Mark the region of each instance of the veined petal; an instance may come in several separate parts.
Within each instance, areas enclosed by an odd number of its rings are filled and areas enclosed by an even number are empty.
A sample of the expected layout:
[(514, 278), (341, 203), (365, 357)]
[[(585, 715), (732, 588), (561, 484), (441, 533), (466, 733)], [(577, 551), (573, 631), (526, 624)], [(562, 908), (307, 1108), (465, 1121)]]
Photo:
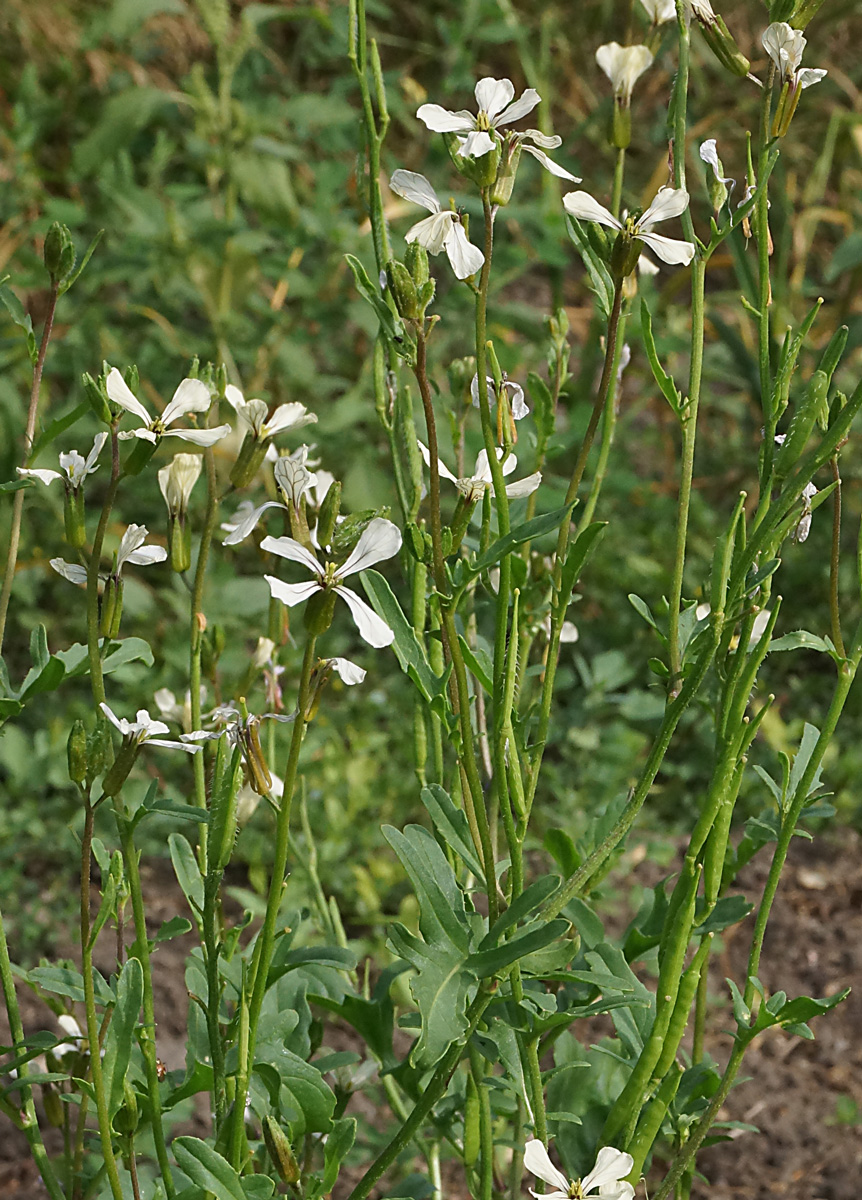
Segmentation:
[(111, 368), (106, 380), (106, 390), (110, 399), (122, 408), (136, 416), (148, 426), (152, 419), (146, 409), (131, 391), (120, 373), (116, 368)]
[(492, 124), (496, 127), (507, 125), (519, 120), (531, 112), (541, 102), (541, 97), (535, 89), (529, 87), (518, 99), (510, 104), (495, 117), (492, 117)]
[(481, 270), (485, 260), (483, 252), (473, 245), (469, 240), (463, 226), (459, 220), (453, 220), (444, 242), (448, 258), (455, 274), (458, 279), (467, 279)]
[[(457, 479), (441, 460), (438, 457), (438, 472), (440, 476), (450, 481), (457, 483)], [(426, 465), (430, 468), (431, 462), (430, 450), (421, 442), (417, 439), (418, 447)]]
[(681, 240), (670, 238), (650, 232), (643, 233), (639, 232), (636, 236), (647, 245), (663, 261), (670, 265), (689, 265), (696, 253), (694, 244)]
[(547, 135), (538, 130), (533, 129), (529, 129), (524, 132), (517, 135), (522, 142), (528, 141), (544, 149), (557, 149), (562, 143), (562, 139), (557, 135)]
[(200, 379), (185, 378), (178, 386), (171, 400), (161, 415), (161, 420), (164, 425), (168, 425), (180, 416), (190, 412), (205, 412), (209, 410), (211, 403), (211, 396), (209, 390)]
[(402, 535), (397, 526), (387, 519), (378, 517), (373, 519), (364, 530), (351, 554), (337, 573), (339, 580), (364, 570), (378, 562), (387, 560), (397, 554), (402, 544)]
[(476, 120), (469, 114), (461, 112), (456, 113), (445, 109), (437, 104), (423, 104), (417, 111), (416, 115), (426, 126), (430, 131), (443, 133), (450, 132), (464, 132), (474, 127)]
[(191, 754), (200, 753), (203, 749), (201, 745), (188, 744), (178, 741), (158, 739), (159, 738), (147, 738), (144, 743), (148, 746), (157, 746), (165, 748), (179, 749)]
[(506, 79), (497, 80), (492, 77), (485, 77), (476, 84), (474, 91), (475, 98), (480, 111), (484, 111), (491, 120), (503, 111), (514, 97), (514, 87), (510, 80)]
[(425, 208), (432, 213), (438, 213), (442, 210), (440, 203), (429, 181), (422, 174), (399, 169), (392, 173), (390, 180), (390, 189), (404, 198)]
[(479, 158), (494, 150), (496, 145), (488, 132), (484, 131), (472, 130), (464, 137), (458, 139), (460, 144), (458, 154), (463, 157)]
[(24, 477), (33, 478), (46, 485), (48, 485), (55, 480), (63, 478), (62, 474), (56, 471), (45, 469), (30, 469), (17, 467), (16, 469), (18, 474)]
[(542, 476), (540, 472), (536, 472), (525, 478), (505, 486), (506, 495), (510, 498), (519, 498), (528, 496), (537, 490), (540, 485), (542, 480)]
[[(197, 430), (189, 429), (166, 429), (164, 436), (173, 436), (201, 447), (208, 447), (225, 437), (231, 432), (231, 427), (228, 423), (219, 426)], [(139, 432), (136, 436), (146, 436)]]
[(504, 384), (504, 388), (507, 392), (509, 396), (510, 411), (514, 420), (519, 421), (528, 415), (530, 410), (525, 400), (523, 388), (515, 382), (507, 380)]
[(86, 585), (87, 581), (87, 572), (85, 568), (78, 564), (69, 563), (60, 558), (49, 559), (52, 569), (70, 582), (79, 585)]
[(612, 1184), (624, 1179), (632, 1169), (634, 1162), (631, 1155), (620, 1151), (610, 1146), (604, 1146), (599, 1151), (594, 1168), (582, 1181), (582, 1188), (585, 1193), (608, 1184)]
[(661, 187), (652, 202), (637, 223), (637, 236), (641, 236), (640, 230), (649, 230), (654, 224), (680, 215), (689, 205), (689, 194), (683, 189), (676, 189), (669, 187)]
[(796, 82), (799, 87), (804, 89), (821, 81), (829, 73), (824, 69), (801, 68), (796, 72)]
[(267, 435), (272, 436), (287, 429), (301, 427), (310, 423), (316, 423), (318, 419), (317, 415), (308, 411), (304, 404), (298, 402), (290, 402), (278, 406), (273, 414), (266, 422)]
[(148, 534), (147, 526), (142, 525), (130, 524), (125, 531), (121, 539), (117, 554), (117, 562), (118, 570), (121, 570), (126, 561), (128, 561), (132, 553), (140, 548), (144, 543)]
[(531, 1139), (526, 1144), (524, 1152), (524, 1167), (564, 1196), (568, 1196), (569, 1190), (569, 1180), (553, 1164), (543, 1143), (538, 1139)]
[(167, 552), (165, 548), (158, 546), (145, 546), (138, 550), (134, 551), (128, 555), (125, 561), (134, 565), (148, 565), (165, 560), (167, 556)]
[(787, 22), (774, 22), (762, 34), (762, 44), (782, 75), (795, 73), (799, 66), (807, 41), (801, 32), (792, 28)]
[(622, 1181), (616, 1184), (605, 1184), (601, 1186), (598, 1193), (602, 1200), (633, 1200), (635, 1192), (633, 1187), (630, 1183)]
[(717, 151), (717, 144), (716, 139), (712, 138), (705, 141), (701, 144), (699, 151), (699, 155), (702, 161), (711, 166), (716, 180), (726, 185), (735, 186), (735, 180), (730, 177), (724, 177), (721, 173), (723, 168), (721, 164)]
[(674, 19), (676, 15), (676, 9), (675, 0), (641, 0), (641, 4), (654, 24), (658, 25)]
[(355, 592), (343, 586), (336, 586), (335, 591), (347, 604), (361, 637), (370, 645), (375, 648), (382, 648), (391, 644), (394, 639), (394, 632)]
[(622, 229), (622, 225), (613, 214), (596, 200), (587, 192), (581, 190), (568, 193), (563, 197), (563, 206), (569, 214), (580, 220), (592, 221), (618, 230)]
[(305, 566), (321, 579), (324, 575), (324, 571), (320, 564), (307, 548), (294, 539), (287, 536), (276, 538), (268, 535), (261, 543), (261, 549)]
[(644, 45), (621, 46), (617, 41), (599, 47), (596, 52), (596, 60), (611, 82), (616, 96), (622, 99), (626, 104), (630, 103), (634, 86), (637, 80), (649, 67), (653, 60), (652, 52)]
[(455, 214), (448, 210), (444, 210), (421, 220), (411, 227), (405, 235), (405, 241), (409, 243), (416, 241), (430, 253), (435, 255), (440, 253), (446, 244), (452, 225), (457, 219)]
[(575, 183), (581, 182), (581, 177), (576, 177), (560, 165), (556, 163), (545, 154), (544, 151), (526, 142), (522, 142), (522, 149), (539, 161), (541, 165), (553, 175)]
[(312, 580), (297, 584), (290, 584), (269, 575), (263, 575), (270, 588), (271, 595), (289, 607), (294, 606), (310, 598), (321, 586), (318, 580)]
[(345, 658), (341, 657), (337, 657), (328, 660), (332, 665), (336, 672), (345, 684), (350, 686), (361, 684), (364, 680), (367, 672), (356, 664)]
[(235, 545), (245, 540), (256, 526), (263, 512), (272, 507), (286, 508), (275, 501), (267, 502), (244, 515), (223, 540), (223, 545)]
[(154, 444), (158, 442), (158, 435), (147, 427), (140, 427), (134, 430), (118, 432), (118, 440), (128, 440), (134, 438), (142, 440), (146, 440)]

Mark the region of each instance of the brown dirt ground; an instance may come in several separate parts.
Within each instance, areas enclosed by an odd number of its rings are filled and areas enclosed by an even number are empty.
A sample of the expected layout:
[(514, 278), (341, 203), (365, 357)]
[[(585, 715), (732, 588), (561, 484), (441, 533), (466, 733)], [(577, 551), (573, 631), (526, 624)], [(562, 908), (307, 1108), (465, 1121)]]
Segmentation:
[[(813, 843), (796, 838), (768, 929), (760, 975), (768, 989), (820, 997), (852, 985), (855, 989), (847, 1002), (813, 1024), (817, 1040), (810, 1042), (780, 1033), (767, 1033), (751, 1048), (743, 1069), (749, 1080), (733, 1090), (721, 1117), (758, 1125), (761, 1134), (738, 1132), (731, 1141), (710, 1148), (699, 1157), (705, 1181), (695, 1183), (693, 1196), (715, 1200), (856, 1200), (862, 1175), (862, 1127), (838, 1121), (839, 1103), (862, 1114), (862, 915), (862, 849), (858, 835), (845, 832)], [(188, 948), (180, 938), (161, 947), (154, 957), (160, 1056), (171, 1069), (182, 1066), (184, 1056), (183, 1030), (187, 1001), (183, 980), (183, 960)], [(18, 1132), (0, 1114), (0, 1200), (40, 1200), (45, 1194)], [(715, 956), (713, 988), (717, 1006), (728, 995), (724, 977), (743, 978), (751, 918), (725, 935), (723, 950)], [(155, 926), (178, 910), (177, 891), (170, 883), (165, 864), (153, 863), (144, 874)], [(51, 1016), (28, 992), (21, 999), (26, 1029), (54, 1028)], [(751, 900), (764, 883), (766, 860), (749, 865), (740, 882)], [(726, 1058), (730, 1038), (717, 1033), (708, 1048), (721, 1063)], [(0, 1017), (0, 1041), (8, 1040), (8, 1030)], [(455, 1198), (459, 1189), (454, 1179), (447, 1191)], [(721, 1029), (723, 1013), (719, 1011), (714, 1025)]]

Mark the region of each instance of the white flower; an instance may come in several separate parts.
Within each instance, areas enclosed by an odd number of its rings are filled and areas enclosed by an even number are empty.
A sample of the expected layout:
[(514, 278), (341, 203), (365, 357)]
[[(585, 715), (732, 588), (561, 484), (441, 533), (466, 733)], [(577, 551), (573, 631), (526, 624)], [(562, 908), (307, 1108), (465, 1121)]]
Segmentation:
[(394, 631), (355, 593), (342, 585), (343, 579), (395, 555), (401, 547), (402, 535), (393, 523), (383, 518), (375, 518), (366, 527), (349, 557), (341, 566), (329, 562), (323, 568), (308, 549), (290, 537), (266, 537), (261, 544), (262, 549), (306, 566), (316, 576), (313, 580), (299, 584), (289, 584), (265, 574), (272, 595), (288, 606), (296, 605), (308, 599), (318, 591), (333, 591), (347, 603), (361, 637), (372, 646), (378, 648), (390, 645), (394, 638)]
[(641, 3), (654, 25), (658, 25), (669, 21), (675, 19), (676, 15), (676, 7), (675, 0), (641, 0)]
[[(474, 502), (481, 499), (487, 489), (492, 486), (493, 482), (487, 451), (482, 448), (477, 457), (473, 476), (460, 479), (456, 478), (443, 462), (438, 459), (438, 470), (441, 477), (453, 482), (468, 502)], [(536, 472), (531, 475), (505, 486), (506, 495), (510, 498), (526, 497), (536, 491), (542, 480), (541, 473)], [(497, 447), (496, 452), (498, 460), (502, 460), (502, 472), (505, 477), (510, 474), (517, 468), (517, 457), (511, 452), (503, 461), (504, 449)], [(428, 448), (420, 441), (418, 445), (426, 465), (430, 467), (431, 458)]]
[(484, 254), (469, 241), (460, 216), (457, 212), (443, 209), (428, 180), (420, 174), (398, 169), (393, 174), (389, 183), (392, 190), (406, 199), (427, 209), (433, 215), (416, 223), (404, 236), (408, 243), (416, 241), (430, 253), (436, 255), (444, 248), (457, 278), (465, 279), (477, 273), (484, 263)]
[[(530, 410), (525, 401), (523, 388), (518, 384), (503, 377), (502, 390), (507, 394), (509, 407), (513, 420), (520, 420), (527, 416)], [(479, 397), (478, 374), (475, 374), (471, 382), (471, 394), (474, 408), (480, 408)], [(489, 402), (492, 406), (496, 404), (496, 396), (494, 380), (491, 376), (486, 376), (486, 383)]]
[(108, 437), (108, 432), (101, 432), (95, 437), (92, 449), (86, 459), (75, 450), (59, 454), (60, 472), (44, 469), (17, 468), (18, 474), (37, 479), (47, 486), (56, 479), (62, 479), (74, 491), (78, 490), (86, 477), (98, 469), (97, 459)]
[(527, 89), (519, 99), (513, 102), (514, 86), (508, 79), (497, 80), (487, 76), (477, 83), (474, 93), (479, 112), (476, 116), (466, 111), (452, 112), (436, 104), (423, 104), (416, 113), (430, 131), (444, 133), (452, 132), (467, 135), (459, 139), (463, 156), (480, 157), (494, 148), (495, 143), (489, 131), (511, 124), (530, 113), (540, 102), (540, 95), (532, 88)]
[[(245, 523), (250, 515), (255, 511), (255, 506), (252, 500), (244, 499), (238, 506), (233, 516), (226, 521), (220, 524), (220, 528), (230, 534), (233, 533)], [(255, 521), (249, 528), (248, 532), (253, 528)]]
[(351, 686), (361, 684), (366, 676), (366, 671), (348, 659), (340, 657), (324, 660), (324, 665), (330, 665), (337, 673), (345, 685)]
[(237, 413), (241, 421), (257, 440), (264, 440), (292, 428), (299, 428), (310, 423), (316, 423), (318, 419), (317, 415), (309, 412), (301, 402), (291, 402), (279, 405), (269, 417), (269, 405), (262, 399), (245, 400), (240, 389), (232, 384), (225, 387), (225, 397)]
[(595, 55), (597, 63), (612, 83), (615, 97), (627, 108), (630, 104), (634, 86), (637, 80), (649, 67), (653, 61), (653, 53), (644, 45), (621, 46), (617, 41), (598, 47)]
[(123, 718), (118, 718), (105, 702), (100, 702), (100, 708), (119, 731), (123, 737), (139, 745), (144, 744), (183, 750), (188, 753), (198, 753), (202, 747), (184, 744), (184, 742), (160, 739), (157, 735), (171, 732), (165, 723), (151, 718), (146, 710), (137, 710), (135, 723)]
[[(130, 525), (122, 537), (117, 553), (117, 561), (114, 573), (119, 576), (125, 563), (136, 565), (147, 565), (166, 560), (167, 552), (163, 547), (143, 545), (148, 533), (146, 526)], [(72, 583), (83, 585), (87, 584), (87, 570), (82, 565), (67, 562), (60, 558), (50, 559), (50, 566), (59, 574)]]
[(202, 466), (202, 455), (181, 453), (175, 455), (171, 463), (158, 471), (158, 483), (169, 512), (171, 516), (185, 515), (191, 491), (200, 474)]
[(818, 490), (813, 483), (808, 483), (803, 492), (803, 511), (793, 535), (793, 540), (798, 543), (804, 542), (809, 536), (812, 518), (811, 501), (817, 494)]
[(563, 203), (568, 213), (580, 220), (592, 221), (621, 231), (625, 230), (629, 235), (642, 241), (664, 262), (673, 265), (690, 263), (695, 253), (695, 246), (687, 241), (672, 239), (652, 232), (652, 227), (659, 222), (679, 215), (688, 207), (689, 197), (685, 190), (661, 187), (647, 210), (637, 219), (628, 218), (624, 224), (587, 192), (581, 191), (567, 193), (563, 198)]
[(274, 478), (285, 503), (277, 501), (268, 501), (257, 507), (247, 500), (242, 503), (231, 521), (222, 524), (221, 528), (227, 531), (223, 544), (228, 545), (238, 544), (247, 538), (258, 523), (264, 511), (276, 507), (289, 512), (291, 507), (298, 509), (303, 496), (310, 496), (318, 508), (334, 480), (334, 476), (325, 471), (310, 472), (306, 465), (309, 449), (308, 445), (303, 445), (290, 455), (277, 456), (274, 465)]
[(723, 168), (718, 156), (716, 138), (705, 140), (700, 146), (699, 155), (704, 162), (711, 167), (716, 180), (720, 183), (727, 185), (731, 188), (735, 187), (736, 180), (730, 177), (724, 177), (721, 173)]
[(167, 429), (168, 425), (187, 413), (203, 413), (209, 410), (211, 402), (210, 392), (202, 381), (189, 378), (184, 379), (177, 388), (172, 399), (159, 417), (151, 418), (145, 407), (133, 394), (116, 368), (112, 368), (107, 377), (106, 388), (109, 398), (141, 421), (142, 425), (135, 430), (120, 432), (119, 439), (140, 438), (156, 444), (162, 436), (175, 436), (199, 446), (210, 446), (231, 432), (228, 424), (209, 429)]
[[(579, 1200), (592, 1194), (598, 1194), (609, 1200), (632, 1200), (634, 1189), (631, 1184), (623, 1181), (635, 1165), (632, 1156), (609, 1146), (600, 1149), (593, 1170), (581, 1180), (570, 1181), (552, 1163), (542, 1142), (532, 1138), (525, 1146), (524, 1159), (525, 1168), (549, 1185), (553, 1190), (544, 1194), (544, 1200)], [(530, 1189), (532, 1196), (542, 1196)]]
[(824, 69), (815, 69), (801, 68), (801, 59), (807, 40), (800, 31), (793, 29), (787, 22), (777, 22), (770, 25), (762, 34), (762, 43), (768, 54), (776, 66), (783, 80), (794, 90), (798, 87), (804, 89), (822, 80), (829, 73)]

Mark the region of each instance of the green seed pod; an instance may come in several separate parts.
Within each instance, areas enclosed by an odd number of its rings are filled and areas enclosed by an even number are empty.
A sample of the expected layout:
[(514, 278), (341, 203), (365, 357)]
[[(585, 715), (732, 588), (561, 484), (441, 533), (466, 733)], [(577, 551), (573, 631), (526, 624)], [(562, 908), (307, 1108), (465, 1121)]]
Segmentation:
[(204, 630), (201, 647), (202, 663), (202, 671), (207, 678), (213, 678), (219, 660), (224, 650), (226, 642), (226, 637), (223, 625), (217, 623)]
[(320, 507), (317, 524), (317, 541), (322, 546), (327, 546), (331, 544), (340, 510), (342, 491), (342, 485), (340, 481), (335, 481), (330, 486)]
[[(207, 857), (210, 868), (222, 872), (228, 864), (234, 845), (236, 830), (237, 798), (242, 779), (242, 750), (238, 745), (233, 751), (227, 769), (220, 771), (216, 769), (210, 808), (210, 820), (207, 833)], [(219, 741), (217, 754), (223, 758), (227, 755), (226, 738), (222, 737)]]
[(283, 1182), (287, 1184), (297, 1184), (300, 1178), (300, 1169), (287, 1136), (271, 1115), (266, 1115), (262, 1121), (262, 1127), (263, 1139), (273, 1164)]
[(257, 723), (252, 721), (246, 726), (242, 741), (245, 760), (249, 775), (249, 782), (254, 791), (259, 795), (268, 795), (272, 789), (273, 783), (259, 739)]
[(396, 260), (392, 260), (386, 264), (385, 272), (388, 284), (393, 297), (398, 314), (403, 318), (416, 320), (421, 319), (423, 314), (419, 305), (417, 290), (410, 273), (404, 264)]
[(269, 439), (258, 440), (253, 433), (248, 432), (244, 440), (239, 455), (230, 473), (230, 483), (237, 488), (247, 487), (259, 470), (264, 460), (269, 443)]
[(334, 590), (316, 591), (307, 602), (304, 618), (304, 624), (308, 633), (314, 636), (320, 636), (328, 630), (332, 621), (336, 596)]
[(823, 370), (817, 370), (811, 377), (804, 399), (798, 403), (785, 439), (775, 459), (775, 474), (778, 479), (783, 479), (788, 475), (804, 451), (817, 419), (827, 400), (829, 384), (829, 377)]
[(76, 255), (70, 232), (67, 227), (55, 221), (49, 229), (45, 238), (43, 250), (43, 259), (53, 284), (57, 284), (70, 274), (74, 267)]
[(801, 0), (789, 22), (794, 29), (801, 30), (805, 28), (816, 15), (825, 0)]
[(83, 783), (87, 777), (88, 771), (87, 744), (88, 739), (83, 721), (78, 719), (73, 722), (67, 742), (67, 759), (69, 776), (72, 781), (79, 783)]
[(491, 204), (502, 207), (508, 205), (511, 199), (521, 156), (521, 143), (518, 139), (513, 142), (508, 141), (503, 151), (497, 176), (492, 189), (490, 199)]
[(626, 1148), (633, 1158), (633, 1167), (626, 1179), (636, 1187), (642, 1173), (645, 1161), (659, 1133), (666, 1114), (677, 1092), (683, 1073), (679, 1066), (674, 1064), (663, 1080), (661, 1086), (643, 1112), (637, 1124), (634, 1137), (628, 1144)]
[(86, 530), (83, 487), (75, 489), (67, 486), (64, 501), (64, 531), (67, 544), (76, 549), (82, 548), (86, 542)]
[(703, 967), (714, 935), (708, 933), (681, 979), (672, 1015), (665, 1034), (663, 1047), (653, 1073), (656, 1080), (663, 1079), (672, 1066), (687, 1025), (689, 1013), (695, 996)]
[(621, 231), (615, 239), (611, 253), (610, 266), (612, 274), (616, 280), (621, 280), (626, 278), (636, 270), (638, 260), (643, 248), (642, 242), (625, 231)]
[(609, 136), (610, 145), (618, 149), (627, 149), (631, 142), (631, 112), (629, 104), (623, 104), (619, 98), (615, 97), (610, 131)]
[(189, 570), (191, 563), (191, 526), (185, 518), (171, 515), (168, 522), (168, 544), (170, 565), (174, 571), (181, 574)]
[(770, 22), (789, 22), (797, 5), (797, 0), (772, 0), (769, 4), (769, 16)]
[(417, 289), (421, 288), (430, 281), (429, 260), (427, 250), (417, 242), (412, 242), (407, 247), (404, 258), (404, 263), (411, 276), (413, 282)]
[(103, 779), (102, 786), (104, 794), (109, 797), (114, 797), (119, 793), (129, 774), (139, 753), (140, 746), (135, 740), (125, 739), (114, 760), (113, 764)]
[(113, 1128), (118, 1134), (127, 1136), (136, 1132), (139, 1122), (139, 1113), (136, 1095), (128, 1080), (124, 1080), (124, 1099), (123, 1103), (113, 1119)]
[(467, 1078), (464, 1118), (464, 1144), (463, 1159), (466, 1166), (471, 1167), (477, 1162), (480, 1151), (480, 1101), (478, 1091), (473, 1077), (470, 1073)]
[(719, 62), (733, 75), (741, 78), (746, 76), (750, 69), (750, 62), (740, 50), (722, 18), (717, 16), (714, 21), (706, 19), (701, 19), (701, 25), (705, 39)]
[(145, 439), (139, 438), (135, 440), (135, 444), (123, 463), (123, 472), (128, 475), (139, 475), (152, 459), (157, 447), (157, 442), (151, 442)]

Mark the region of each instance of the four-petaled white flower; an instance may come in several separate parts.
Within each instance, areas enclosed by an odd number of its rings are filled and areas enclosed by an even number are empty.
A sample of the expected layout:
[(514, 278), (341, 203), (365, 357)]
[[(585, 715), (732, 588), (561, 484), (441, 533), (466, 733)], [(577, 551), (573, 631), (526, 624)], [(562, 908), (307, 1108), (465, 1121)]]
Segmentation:
[(166, 740), (155, 735), (170, 733), (169, 728), (164, 722), (152, 719), (146, 709), (137, 710), (136, 720), (131, 722), (124, 718), (118, 718), (105, 702), (101, 702), (100, 707), (124, 738), (138, 745), (144, 744), (183, 750), (188, 753), (198, 753), (203, 747), (186, 744), (182, 741)]
[[(506, 393), (510, 412), (514, 420), (520, 420), (527, 416), (530, 410), (525, 401), (523, 388), (515, 382), (504, 378), (502, 384), (502, 390)], [(480, 408), (480, 403), (478, 381), (478, 374), (475, 374), (471, 382), (471, 392), (473, 407)], [(495, 383), (493, 377), (486, 376), (487, 391), (489, 402), (492, 406), (496, 403)]]
[(459, 139), (461, 156), (477, 158), (494, 149), (496, 144), (490, 132), (517, 121), (529, 113), (540, 103), (540, 96), (534, 89), (528, 88), (517, 101), (513, 102), (514, 87), (510, 80), (487, 77), (477, 82), (474, 93), (479, 112), (475, 115), (464, 110), (452, 112), (436, 104), (423, 104), (415, 114), (432, 132), (464, 134)]
[[(468, 502), (473, 503), (482, 498), (486, 490), (494, 484), (487, 452), (482, 448), (477, 457), (473, 476), (459, 479), (438, 458), (438, 471), (441, 477), (453, 482)], [(505, 486), (506, 495), (510, 498), (520, 498), (528, 496), (537, 490), (543, 477), (539, 471)], [(497, 447), (496, 452), (498, 460), (502, 460), (502, 473), (506, 477), (517, 468), (517, 458), (512, 452), (504, 459), (504, 449)], [(429, 449), (419, 440), (418, 445), (426, 465), (430, 467), (431, 459)]]
[[(148, 565), (165, 560), (168, 552), (161, 546), (144, 546), (148, 531), (146, 527), (133, 524), (128, 527), (121, 540), (117, 553), (116, 567), (113, 573), (118, 577), (126, 563), (137, 565)], [(67, 562), (60, 558), (50, 559), (50, 566), (59, 574), (72, 583), (85, 585), (87, 581), (87, 569), (81, 565)]]
[(375, 648), (387, 647), (394, 639), (394, 631), (355, 592), (343, 586), (344, 579), (396, 554), (400, 548), (402, 540), (401, 532), (393, 523), (383, 518), (375, 518), (368, 524), (347, 560), (340, 566), (330, 562), (323, 567), (305, 546), (289, 537), (266, 537), (261, 544), (262, 549), (303, 565), (313, 572), (315, 579), (301, 584), (290, 584), (265, 574), (272, 595), (288, 606), (296, 605), (308, 599), (318, 591), (333, 592), (345, 601), (362, 638)]
[(623, 46), (615, 41), (598, 47), (595, 55), (597, 63), (613, 85), (615, 98), (626, 107), (630, 105), (633, 89), (637, 80), (649, 67), (653, 61), (653, 53), (644, 45), (635, 45)]
[(436, 255), (445, 249), (457, 279), (466, 279), (481, 270), (485, 255), (469, 241), (459, 213), (443, 208), (427, 179), (420, 174), (399, 169), (394, 172), (390, 181), (391, 189), (406, 199), (427, 209), (432, 215), (416, 223), (404, 236), (408, 243), (416, 241), (430, 253)]
[(189, 378), (184, 379), (177, 388), (172, 399), (159, 417), (152, 418), (144, 406), (132, 392), (117, 369), (113, 367), (106, 378), (106, 389), (110, 399), (143, 422), (139, 428), (119, 433), (119, 439), (139, 438), (156, 444), (162, 436), (175, 436), (199, 446), (211, 446), (230, 432), (230, 426), (226, 424), (212, 428), (200, 429), (170, 429), (166, 427), (185, 414), (207, 412), (212, 404), (209, 390), (202, 381)]
[(580, 1200), (592, 1194), (599, 1195), (608, 1200), (632, 1200), (635, 1188), (624, 1179), (633, 1168), (633, 1157), (608, 1145), (600, 1149), (593, 1170), (581, 1180), (570, 1181), (552, 1164), (544, 1144), (539, 1139), (532, 1139), (525, 1145), (524, 1164), (526, 1169), (549, 1185), (553, 1190), (542, 1195), (530, 1189), (532, 1195), (542, 1200)]
[(641, 0), (641, 3), (654, 25), (658, 25), (673, 20), (676, 16), (676, 5), (675, 0)]
[(592, 221), (625, 232), (643, 242), (664, 262), (671, 265), (688, 265), (694, 256), (696, 248), (692, 243), (655, 234), (652, 229), (655, 224), (679, 215), (688, 207), (689, 195), (685, 190), (661, 187), (647, 210), (637, 219), (628, 218), (624, 224), (588, 193), (581, 191), (567, 193), (563, 198), (564, 208), (573, 216), (580, 220)]
[(46, 469), (17, 468), (18, 474), (37, 479), (43, 484), (48, 485), (57, 479), (62, 479), (66, 485), (74, 491), (79, 489), (87, 476), (98, 469), (97, 459), (108, 437), (108, 432), (101, 432), (95, 437), (92, 449), (86, 459), (75, 450), (59, 454), (60, 472)]
[(257, 440), (261, 441), (289, 429), (302, 427), (310, 423), (316, 423), (318, 419), (317, 415), (308, 411), (301, 402), (288, 402), (279, 406), (269, 416), (269, 406), (264, 400), (255, 398), (246, 400), (238, 387), (228, 384), (225, 389), (225, 397), (234, 409), (240, 420)]
[(762, 34), (762, 43), (768, 54), (777, 67), (783, 81), (789, 84), (792, 90), (799, 88), (804, 89), (822, 80), (829, 73), (824, 69), (801, 68), (801, 59), (807, 40), (800, 31), (793, 29), (787, 22), (777, 22), (770, 25)]
[(202, 462), (202, 455), (180, 453), (175, 456), (170, 464), (160, 469), (157, 474), (159, 486), (171, 516), (185, 516), (191, 492), (201, 472)]

